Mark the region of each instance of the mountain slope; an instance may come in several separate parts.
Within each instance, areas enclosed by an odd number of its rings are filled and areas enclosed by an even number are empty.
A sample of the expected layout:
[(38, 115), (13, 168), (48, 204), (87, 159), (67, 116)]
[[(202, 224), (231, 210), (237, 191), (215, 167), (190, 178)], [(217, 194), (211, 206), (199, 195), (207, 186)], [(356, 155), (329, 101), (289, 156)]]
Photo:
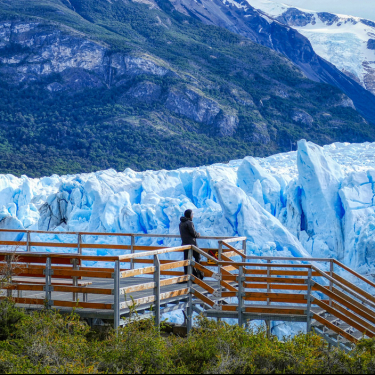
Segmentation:
[(0, 95), (5, 99), (0, 102), (0, 172), (37, 176), (55, 173), (74, 173), (109, 168), (157, 169), (199, 165), (224, 161), (249, 155), (266, 155), (291, 148), (297, 139), (306, 138), (320, 144), (336, 141), (366, 141), (375, 139), (375, 130), (355, 110), (351, 101), (339, 89), (306, 79), (288, 59), (237, 34), (212, 25), (205, 25), (194, 17), (177, 12), (168, 1), (142, 4), (127, 1), (85, 0), (0, 0)]
[[(255, 42), (280, 52), (297, 65), (305, 74), (309, 78), (315, 81), (327, 83), (337, 87), (352, 99), (358, 111), (369, 121), (375, 122), (375, 96), (368, 92), (359, 84), (315, 53), (308, 39), (293, 28), (288, 27), (279, 21), (256, 9), (251, 4), (251, 0), (202, 0), (198, 2), (191, 0), (171, 0), (177, 10), (198, 18), (203, 22), (223, 27), (234, 32), (247, 37)], [(276, 9), (281, 9), (278, 3)]]
[(282, 23), (292, 27), (308, 38), (317, 54), (329, 61), (346, 74), (360, 83), (371, 92), (375, 95), (375, 22), (357, 17), (305, 10), (277, 3), (267, 0), (249, 0), (249, 3), (256, 8), (261, 10)]

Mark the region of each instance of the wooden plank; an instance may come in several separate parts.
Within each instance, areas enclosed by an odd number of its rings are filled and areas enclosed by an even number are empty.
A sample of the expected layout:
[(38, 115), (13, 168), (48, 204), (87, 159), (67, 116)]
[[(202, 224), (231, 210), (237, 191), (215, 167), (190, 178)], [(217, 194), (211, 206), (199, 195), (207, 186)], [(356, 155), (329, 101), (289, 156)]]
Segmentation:
[[(108, 244), (95, 244), (81, 243), (80, 246), (83, 249), (102, 249), (121, 250), (130, 250), (132, 246), (128, 245)], [(77, 248), (77, 244), (75, 244), (76, 249)]]
[[(77, 276), (83, 277), (98, 278), (112, 278), (112, 273), (110, 272), (87, 271), (78, 270), (54, 270), (53, 272), (53, 276), (65, 276), (63, 277), (70, 276), (72, 277)], [(124, 271), (127, 272), (129, 271)]]
[[(135, 305), (137, 306), (146, 304), (151, 303), (155, 301), (155, 296), (149, 296), (147, 297), (139, 298), (132, 301), (128, 301), (126, 302), (120, 303), (120, 309), (124, 309)], [(186, 289), (181, 289), (169, 292), (163, 293), (160, 294), (160, 300), (170, 299), (170, 298), (187, 295), (189, 292), (189, 288), (184, 288)]]
[(189, 294), (189, 288), (183, 288), (185, 289), (181, 289), (169, 292), (163, 293), (160, 294), (160, 300), (164, 300), (180, 296), (184, 296), (188, 294)]
[(183, 260), (185, 261), (170, 262), (172, 263), (163, 264), (160, 266), (160, 270), (163, 271), (163, 270), (167, 270), (184, 267), (184, 266), (188, 266), (190, 262), (189, 260)]
[(120, 295), (122, 295), (137, 292), (152, 289), (155, 287), (155, 283), (153, 282), (148, 282), (150, 283), (145, 283), (131, 286), (122, 288), (120, 288)]
[[(85, 255), (66, 253), (59, 253), (33, 252), (27, 253), (29, 252), (16, 252), (16, 255), (19, 256), (19, 262), (24, 263), (45, 263), (47, 258), (51, 258), (51, 263), (64, 264), (71, 264), (70, 260), (74, 259), (86, 261), (91, 261), (114, 262), (119, 260), (119, 256), (99, 256)], [(14, 252), (11, 252), (0, 252), (0, 260), (4, 260), (4, 256), (14, 254)]]
[(199, 270), (203, 272), (206, 278), (207, 277), (212, 277), (214, 273), (214, 272), (208, 269), (200, 264), (196, 262), (195, 261), (194, 267)]
[(221, 241), (223, 242), (227, 243), (225, 244), (229, 243), (242, 241), (247, 240), (247, 237), (231, 237), (233, 238), (229, 238)]
[(320, 300), (315, 298), (313, 301), (313, 304), (317, 305), (332, 315), (343, 321), (352, 327), (365, 334), (369, 336), (374, 338), (375, 334), (370, 331), (365, 327), (362, 325), (351, 319), (345, 314), (342, 313), (336, 309), (331, 306), (327, 305), (323, 302)]
[(314, 270), (315, 270), (320, 273), (324, 278), (345, 291), (361, 301), (368, 304), (369, 305), (373, 308), (375, 309), (375, 305), (372, 301), (368, 300), (360, 294), (359, 294), (349, 287), (341, 283), (337, 280), (324, 272), (316, 267), (312, 266)]
[(89, 294), (108, 295), (112, 295), (113, 289), (95, 288), (83, 287), (67, 286), (53, 285), (53, 292), (57, 292), (76, 293), (85, 293)]
[[(246, 306), (245, 308), (245, 312), (250, 313), (254, 313), (262, 315), (262, 314), (269, 315), (276, 315), (281, 317), (284, 315), (305, 315), (305, 309), (294, 308), (282, 306), (261, 306), (263, 307), (258, 306), (254, 307)], [(221, 307), (222, 311), (237, 311), (237, 305), (222, 305)]]
[[(291, 276), (295, 277), (299, 276), (303, 277), (304, 276), (308, 277), (308, 272), (306, 271), (301, 271), (281, 270), (270, 270), (270, 275), (273, 276)], [(267, 275), (267, 270), (253, 269), (244, 269), (244, 273), (248, 275)], [(312, 271), (312, 276), (315, 277), (321, 277), (321, 275), (317, 272)]]
[(315, 284), (314, 287), (319, 291), (323, 293), (334, 301), (335, 301), (356, 313), (354, 321), (355, 320), (356, 320), (365, 327), (371, 330), (375, 335), (375, 326), (371, 325), (367, 325), (367, 323), (363, 323), (363, 319), (361, 318), (369, 319), (369, 320), (373, 319), (373, 316), (369, 315), (360, 308), (359, 308), (354, 304), (352, 303), (354, 300), (348, 297), (346, 299), (342, 298), (333, 292), (318, 284)]
[(62, 301), (54, 300), (53, 302), (53, 306), (58, 307), (69, 307), (83, 309), (107, 310), (112, 310), (112, 304), (104, 303), (100, 303), (82, 302), (78, 302)]
[[(17, 284), (38, 284), (45, 285), (45, 276), (43, 280), (43, 278), (37, 278), (33, 277), (27, 278), (20, 277), (16, 276), (18, 277), (13, 278), (13, 282)], [(73, 285), (73, 280), (71, 279), (64, 279), (60, 278), (62, 279), (52, 279), (52, 285)], [(78, 280), (78, 286), (86, 286), (94, 284), (90, 281), (86, 281)]]
[[(39, 305), (43, 306), (45, 305), (45, 301), (44, 299), (30, 298), (17, 298), (13, 297), (12, 300), (13, 301), (18, 304), (35, 305)], [(0, 297), (0, 301), (1, 300), (7, 299), (7, 297)]]
[(188, 282), (190, 278), (190, 275), (185, 275), (183, 276), (177, 277), (169, 279), (165, 279), (160, 281), (160, 285), (163, 286), (167, 286), (176, 284), (182, 282)]
[(246, 255), (235, 248), (227, 243), (223, 241), (222, 243), (230, 249), (237, 255), (241, 256), (244, 259), (246, 259)]
[(139, 258), (143, 256), (148, 256), (159, 255), (174, 252), (181, 252), (185, 250), (188, 250), (193, 246), (189, 245), (187, 246), (182, 246), (170, 248), (166, 248), (158, 250), (148, 252), (143, 254), (144, 253), (138, 253), (123, 255), (119, 256), (118, 259), (122, 262), (126, 261), (130, 259), (134, 259)]
[(75, 243), (68, 243), (42, 242), (31, 242), (28, 244), (32, 247), (46, 247), (65, 248), (77, 248), (79, 244)]
[[(226, 265), (229, 267), (232, 267), (238, 270), (239, 268), (239, 266), (237, 266), (237, 261), (234, 265), (234, 263), (230, 258), (223, 254), (222, 255), (222, 261), (225, 261), (233, 263), (231, 264)], [(226, 267), (224, 267), (226, 266), (222, 267), (222, 271), (224, 269), (225, 271)]]
[[(350, 318), (351, 319), (357, 322), (367, 329), (375, 334), (375, 327), (369, 323), (368, 323), (363, 319), (362, 319), (352, 312), (335, 302), (332, 302), (332, 307), (333, 307)], [(327, 305), (329, 305), (329, 301), (324, 300), (323, 302)]]
[[(133, 263), (146, 264), (153, 264), (153, 259), (142, 259), (136, 258), (138, 259), (133, 259)], [(160, 264), (167, 264), (172, 262), (172, 260), (160, 260)], [(121, 262), (124, 263), (130, 263), (131, 260), (127, 261), (129, 262)]]
[(174, 276), (183, 276), (184, 274), (184, 272), (176, 271), (161, 271), (161, 275)]
[[(30, 255), (25, 254), (27, 253), (21, 252), (23, 253), (16, 253), (17, 259), (17, 263), (26, 264), (36, 264), (45, 265), (46, 263), (47, 258), (46, 253), (44, 253), (40, 256), (34, 256), (35, 253), (30, 253)], [(71, 266), (72, 265), (71, 260), (74, 257), (66, 257), (68, 258), (61, 257), (51, 256), (51, 264), (67, 265)], [(5, 256), (6, 255), (2, 255), (1, 257), (0, 255), (0, 260), (4, 260)]]
[[(370, 294), (366, 292), (362, 289), (353, 284), (345, 279), (341, 277), (335, 273), (334, 274), (333, 272), (332, 277), (346, 286), (352, 289), (357, 293), (361, 295), (371, 301), (375, 303), (375, 297), (374, 297)], [(326, 273), (329, 274), (329, 272)]]
[(306, 283), (307, 279), (299, 278), (284, 278), (264, 277), (245, 277), (246, 282), (254, 282), (265, 283), (286, 284), (299, 284), (306, 285)]
[(148, 267), (131, 270), (123, 272), (120, 272), (120, 278), (124, 278), (141, 275), (145, 274), (154, 273), (155, 271), (155, 267), (153, 266), (149, 267)]
[(279, 268), (304, 269), (308, 269), (313, 267), (312, 265), (300, 264), (301, 265), (293, 264), (276, 264), (256, 263), (238, 262), (234, 262), (231, 260), (229, 261), (224, 261), (218, 262), (219, 264), (223, 266), (230, 265), (234, 265), (237, 267), (242, 266), (247, 267), (268, 268), (266, 267)]
[(258, 302), (262, 302), (279, 303), (288, 304), (292, 303), (293, 305), (297, 304), (301, 304), (306, 306), (306, 300), (300, 299), (298, 301), (298, 299), (291, 301), (290, 299), (286, 298), (269, 298), (251, 297), (244, 297), (244, 300), (247, 301)]
[[(332, 288), (334, 289), (332, 290), (335, 294), (349, 302), (354, 305), (358, 308), (362, 310), (363, 312), (367, 313), (368, 317), (366, 319), (373, 323), (375, 323), (375, 312), (367, 307), (361, 303), (353, 299), (347, 295), (336, 288)], [(324, 288), (329, 289), (329, 287), (326, 287)]]
[(215, 302), (210, 299), (201, 293), (196, 290), (197, 289), (192, 288), (194, 296), (199, 299), (203, 302), (212, 307), (215, 305)]
[(327, 320), (316, 314), (314, 314), (313, 316), (313, 320), (314, 319), (322, 324), (323, 324), (328, 328), (335, 332), (349, 341), (355, 344), (359, 341), (354, 337), (337, 326), (333, 324)]
[(333, 259), (333, 261), (334, 263), (347, 271), (361, 280), (375, 288), (375, 283), (372, 282), (363, 276), (351, 269), (335, 259)]
[(148, 296), (146, 297), (140, 298), (124, 302), (120, 303), (120, 310), (128, 308), (135, 306), (135, 307), (137, 306), (146, 304), (151, 303), (155, 301), (155, 296)]
[(7, 285), (1, 286), (0, 290), (1, 289), (11, 290), (26, 291), (44, 291), (44, 285), (23, 284), (22, 285), (12, 284), (11, 284), (9, 285)]
[[(150, 283), (145, 283), (131, 286), (122, 288), (120, 290), (120, 294), (126, 294), (152, 289), (156, 286), (154, 282), (148, 282)], [(160, 282), (160, 286), (167, 286), (179, 283), (180, 282), (187, 282), (191, 276), (187, 275), (181, 277), (177, 277), (170, 279), (161, 280)]]
[(249, 297), (268, 298), (282, 298), (287, 300), (291, 303), (295, 300), (303, 300), (308, 301), (304, 299), (305, 295), (303, 294), (282, 293), (264, 292), (266, 293), (258, 292), (246, 292), (244, 293), (245, 297)]
[(201, 287), (205, 290), (212, 294), (214, 293), (215, 289), (213, 288), (209, 285), (203, 281), (199, 279), (196, 277), (192, 276), (192, 278), (193, 282)]
[(247, 289), (266, 289), (270, 288), (272, 290), (295, 290), (304, 291), (308, 289), (307, 285), (297, 285), (277, 284), (269, 284), (263, 283), (259, 284), (253, 283), (244, 283), (244, 288)]
[(7, 246), (17, 246), (15, 247), (21, 246), (19, 247), (23, 246), (27, 246), (27, 242), (25, 241), (0, 241), (0, 245)]
[(220, 282), (221, 286), (222, 286), (230, 291), (232, 291), (236, 292), (239, 290), (233, 286), (225, 281), (222, 281)]
[(238, 276), (236, 275), (222, 275), (222, 280), (228, 282), (228, 281), (231, 282), (237, 282), (237, 280)]
[(247, 307), (245, 308), (245, 312), (252, 313), (254, 313), (278, 315), (282, 316), (283, 315), (305, 315), (305, 309), (293, 309), (277, 306), (279, 307), (274, 306), (276, 307), (265, 308), (261, 307)]
[(238, 269), (237, 268), (233, 266), (226, 266), (221, 268), (228, 272), (234, 271)]
[[(286, 301), (286, 303), (295, 303), (294, 301), (298, 300), (303, 302), (305, 305), (308, 301), (303, 297), (306, 295), (300, 294), (279, 293), (275, 293), (267, 292), (269, 293), (249, 292), (245, 292), (243, 298), (246, 300), (252, 300), (267, 301), (267, 299), (274, 299)], [(221, 295), (226, 298), (232, 297), (236, 297), (238, 293), (234, 292), (222, 292)]]

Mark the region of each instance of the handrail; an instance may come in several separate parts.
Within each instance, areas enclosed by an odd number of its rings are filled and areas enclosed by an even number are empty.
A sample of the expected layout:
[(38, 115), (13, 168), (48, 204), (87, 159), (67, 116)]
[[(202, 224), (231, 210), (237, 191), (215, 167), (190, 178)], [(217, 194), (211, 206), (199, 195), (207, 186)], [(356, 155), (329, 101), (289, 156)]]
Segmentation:
[[(135, 237), (158, 238), (181, 238), (179, 234), (167, 234), (133, 233), (123, 233), (119, 232), (115, 233), (105, 232), (68, 232), (46, 231), (34, 230), (18, 229), (20, 230), (12, 229), (0, 229), (0, 233), (33, 233), (40, 234), (63, 235), (100, 236), (108, 236), (131, 237)], [(198, 239), (213, 240), (233, 240), (235, 241), (240, 238), (242, 240), (246, 239), (246, 237), (237, 237), (215, 236), (203, 236)]]
[(333, 261), (334, 263), (342, 268), (353, 275), (365, 282), (369, 285), (375, 288), (375, 284), (363, 276), (359, 274), (356, 272), (335, 259)]
[(307, 261), (326, 262), (330, 262), (334, 259), (330, 258), (313, 258), (293, 257), (270, 257), (264, 256), (266, 257), (258, 256), (246, 256), (246, 259), (251, 260), (277, 260), (282, 261), (286, 260), (293, 261), (303, 261), (301, 262)]
[(192, 247), (192, 245), (185, 245), (187, 246), (183, 246), (168, 248), (166, 248), (158, 250), (150, 251), (146, 252), (129, 254), (118, 256), (118, 260), (122, 262), (133, 259), (147, 256), (151, 256), (164, 254), (172, 252), (180, 252), (186, 250), (190, 250)]
[[(249, 314), (263, 314), (270, 319), (270, 315), (301, 315), (300, 319), (306, 319), (309, 331), (312, 316), (311, 305), (319, 306), (356, 329), (371, 336), (375, 335), (375, 325), (372, 324), (375, 319), (375, 303), (369, 295), (339, 278), (335, 278), (332, 265), (336, 264), (371, 285), (375, 285), (339, 262), (332, 259), (319, 258), (271, 257), (259, 257), (247, 256), (226, 242), (244, 241), (244, 237), (237, 237), (219, 241), (219, 250), (223, 245), (229, 247), (228, 256), (223, 251), (218, 259), (208, 253), (208, 249), (204, 250), (192, 245), (170, 247), (140, 246), (139, 252), (115, 256), (83, 255), (79, 253), (62, 253), (11, 251), (0, 251), (0, 259), (4, 260), (6, 255), (17, 254), (20, 263), (42, 263), (46, 262), (46, 266), (36, 268), (32, 265), (23, 276), (37, 279), (42, 273), (46, 275), (46, 299), (51, 306), (79, 307), (85, 309), (112, 309), (114, 314), (114, 326), (119, 327), (121, 314), (127, 314), (124, 310), (131, 302), (120, 303), (120, 294), (153, 289), (147, 296), (134, 300), (144, 305), (155, 304), (155, 325), (160, 321), (160, 301), (170, 298), (179, 301), (187, 301), (189, 321), (191, 325), (193, 296), (214, 310), (237, 312), (239, 324)], [(103, 294), (114, 294), (114, 304), (81, 302), (77, 305), (75, 297), (70, 301), (56, 301), (51, 297), (51, 292), (74, 293)], [(109, 278), (114, 280), (114, 289), (97, 289), (80, 287), (77, 282), (77, 277)], [(132, 276), (139, 276), (153, 273), (153, 282), (121, 287), (120, 279)], [(111, 262), (115, 263), (114, 269), (109, 266), (108, 270), (91, 267), (80, 269), (79, 260)], [(189, 249), (189, 260), (159, 260), (159, 255), (182, 252)], [(194, 262), (191, 258), (194, 250), (212, 262), (214, 271)], [(189, 282), (186, 288), (160, 294), (160, 287), (175, 284), (181, 280)], [(201, 281), (192, 275), (192, 267), (199, 269), (207, 276), (217, 280), (219, 284)], [(58, 278), (64, 276), (72, 280), (73, 285), (53, 287), (52, 277)], [(7, 289), (43, 291), (38, 282), (37, 285), (23, 285), (18, 288), (11, 286)], [(121, 269), (121, 263), (145, 263), (141, 268)], [(331, 269), (328, 273), (320, 269), (314, 262), (330, 262)], [(15, 298), (16, 302), (41, 304), (42, 299), (32, 302), (30, 298)], [(223, 304), (223, 298), (238, 297), (238, 304)], [(331, 286), (324, 286), (326, 282), (320, 284), (313, 281), (314, 277), (322, 277), (329, 282)], [(188, 275), (184, 276), (182, 271), (164, 271), (184, 267), (189, 267)], [(326, 295), (324, 300), (312, 296), (312, 291)], [(241, 254), (240, 262), (234, 262), (229, 258)], [(71, 264), (71, 267), (55, 267), (53, 263), (62, 264)], [(245, 305), (245, 301), (261, 302), (260, 305)], [(117, 248), (122, 245), (106, 244), (107, 248)], [(161, 279), (160, 274), (179, 277)], [(326, 322), (325, 318), (320, 317), (320, 321)], [(335, 330), (344, 336), (339, 328)], [(279, 274), (286, 277), (273, 277)], [(194, 280), (197, 287), (191, 286)], [(155, 235), (161, 237), (165, 235)]]
[(375, 309), (375, 304), (359, 294), (350, 288), (341, 283), (337, 280), (330, 276), (325, 273), (318, 268), (314, 266), (312, 266), (313, 270), (314, 270), (322, 275), (321, 276), (325, 278), (331, 282), (331, 283), (335, 284), (350, 294), (351, 294), (356, 298), (365, 303), (369, 305), (373, 308)]

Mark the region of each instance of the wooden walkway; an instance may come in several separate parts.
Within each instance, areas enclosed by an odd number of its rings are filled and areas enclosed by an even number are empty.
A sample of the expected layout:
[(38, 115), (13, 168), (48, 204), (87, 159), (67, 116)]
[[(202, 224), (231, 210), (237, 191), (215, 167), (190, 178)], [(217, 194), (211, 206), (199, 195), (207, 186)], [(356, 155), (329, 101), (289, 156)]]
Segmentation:
[[(0, 251), (0, 274), (3, 280), (0, 288), (20, 306), (32, 310), (46, 308), (58, 309), (63, 312), (71, 312), (74, 308), (84, 319), (111, 322), (116, 327), (127, 323), (127, 318), (132, 314), (141, 319), (154, 316), (156, 325), (160, 324), (161, 315), (176, 310), (184, 310), (188, 331), (192, 328), (194, 312), (217, 318), (234, 318), (241, 325), (250, 320), (306, 322), (308, 331), (313, 329), (331, 343), (347, 350), (362, 337), (375, 337), (375, 293), (369, 292), (348, 281), (353, 278), (367, 285), (367, 290), (375, 291), (375, 284), (334, 259), (253, 257), (246, 256), (246, 238), (206, 238), (217, 241), (217, 249), (201, 249), (194, 246), (182, 246), (170, 248), (136, 245), (135, 237), (143, 237), (138, 234), (108, 234), (130, 237), (130, 245), (104, 244), (90, 244), (81, 240), (86, 236), (98, 235), (103, 236), (107, 234), (77, 233), (77, 243), (32, 242), (32, 235), (37, 232), (25, 232), (27, 241), (0, 241), (0, 246), (12, 248), (18, 251)], [(92, 249), (126, 250), (127, 254), (116, 256), (102, 256), (92, 255)], [(39, 250), (53, 247), (75, 249), (76, 253), (53, 253)], [(205, 278), (203, 282), (192, 275), (194, 267), (204, 273)], [(194, 250), (203, 256), (201, 264), (195, 263), (192, 256)], [(88, 266), (89, 262), (106, 262), (107, 268)], [(184, 261), (181, 252), (189, 250), (189, 259)], [(148, 236), (176, 238), (179, 236), (153, 235), (142, 235)], [(0, 230), (0, 239), (3, 232), (8, 234), (19, 231)], [(167, 254), (177, 260), (159, 259)], [(182, 272), (184, 266), (188, 268), (188, 275)], [(90, 254), (85, 254), (86, 249), (90, 249)], [(20, 251), (22, 245), (26, 251)], [(343, 277), (344, 272), (350, 277)]]

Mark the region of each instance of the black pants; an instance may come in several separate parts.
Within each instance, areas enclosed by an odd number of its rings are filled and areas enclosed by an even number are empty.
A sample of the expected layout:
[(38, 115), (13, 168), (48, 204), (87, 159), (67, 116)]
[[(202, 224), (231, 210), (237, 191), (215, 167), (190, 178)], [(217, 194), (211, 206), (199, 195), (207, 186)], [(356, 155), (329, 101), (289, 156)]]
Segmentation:
[[(200, 263), (201, 259), (201, 255), (198, 252), (194, 251), (193, 252), (193, 257), (196, 263)], [(189, 251), (191, 250), (184, 250), (184, 260), (188, 260), (189, 258)], [(188, 273), (188, 267), (184, 267), (185, 275), (189, 274)]]

